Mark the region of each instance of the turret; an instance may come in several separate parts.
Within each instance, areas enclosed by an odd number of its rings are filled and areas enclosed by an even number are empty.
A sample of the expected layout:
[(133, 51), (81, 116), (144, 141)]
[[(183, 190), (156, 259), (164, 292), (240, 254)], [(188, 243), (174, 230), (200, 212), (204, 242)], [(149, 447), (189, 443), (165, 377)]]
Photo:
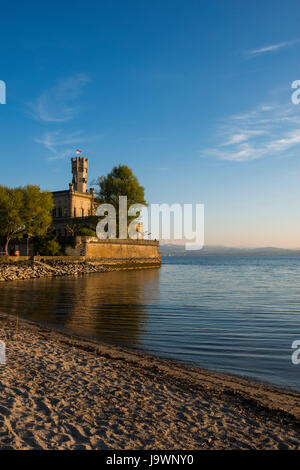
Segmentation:
[(73, 179), (72, 178), (72, 183), (74, 190), (82, 193), (86, 193), (87, 191), (87, 183), (88, 163), (88, 159), (84, 157), (77, 157), (71, 159)]

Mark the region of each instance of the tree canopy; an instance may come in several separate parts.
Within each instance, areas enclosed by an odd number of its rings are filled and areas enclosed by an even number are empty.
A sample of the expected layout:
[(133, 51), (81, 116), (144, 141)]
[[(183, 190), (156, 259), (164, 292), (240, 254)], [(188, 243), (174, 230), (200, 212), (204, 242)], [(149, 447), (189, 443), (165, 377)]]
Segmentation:
[(30, 185), (24, 187), (8, 188), (0, 185), (0, 237), (4, 244), (4, 251), (7, 252), (10, 240), (14, 238), (20, 238), (26, 235), (30, 237), (45, 235), (52, 222), (51, 211), (54, 206), (52, 194), (48, 192), (41, 192), (39, 187)]
[[(127, 196), (127, 213), (129, 208), (129, 207), (135, 204), (140, 204), (147, 205), (145, 198), (144, 189), (140, 184), (137, 178), (133, 173), (132, 169), (125, 165), (120, 165), (114, 167), (110, 173), (106, 176), (101, 176), (95, 181), (99, 188), (96, 192), (97, 201), (101, 204), (110, 204), (116, 209), (116, 227), (119, 232), (119, 196)], [(127, 216), (127, 227), (135, 217), (131, 216)]]
[(111, 203), (117, 210), (119, 202), (119, 196), (127, 196), (128, 207), (134, 204), (138, 203), (146, 205), (144, 191), (144, 187), (141, 186), (137, 178), (129, 167), (125, 165), (120, 165), (114, 167), (110, 173), (106, 176), (101, 176), (96, 181), (97, 186), (98, 184), (99, 190), (95, 192), (100, 203)]

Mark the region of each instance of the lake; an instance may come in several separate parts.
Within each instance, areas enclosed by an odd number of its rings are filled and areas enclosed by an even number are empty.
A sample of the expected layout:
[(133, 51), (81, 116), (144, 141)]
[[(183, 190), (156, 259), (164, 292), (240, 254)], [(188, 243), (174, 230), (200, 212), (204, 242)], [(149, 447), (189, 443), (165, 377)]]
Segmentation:
[(189, 256), (164, 258), (161, 270), (155, 269), (101, 273), (75, 277), (62, 277), (0, 283), (0, 311), (17, 314), (25, 318), (36, 320), (103, 341), (120, 344), (164, 357), (175, 359), (207, 369), (248, 377), (271, 384), (300, 390), (300, 365), (292, 365), (291, 358), (293, 341), (300, 338), (300, 258), (294, 257), (209, 256), (195, 257)]

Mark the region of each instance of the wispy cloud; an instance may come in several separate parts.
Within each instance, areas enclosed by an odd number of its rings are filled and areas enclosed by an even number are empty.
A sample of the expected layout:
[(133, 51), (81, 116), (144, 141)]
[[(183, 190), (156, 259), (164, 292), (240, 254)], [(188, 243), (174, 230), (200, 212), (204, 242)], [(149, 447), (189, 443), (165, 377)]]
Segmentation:
[(35, 142), (43, 146), (49, 153), (49, 160), (53, 160), (62, 159), (73, 155), (76, 146), (84, 146), (86, 143), (94, 141), (102, 138), (102, 135), (88, 136), (82, 134), (82, 132), (78, 132), (70, 133), (66, 134), (61, 131), (53, 131), (51, 132), (45, 132), (42, 136), (37, 138), (32, 138)]
[(297, 39), (297, 40), (281, 42), (282, 43), (273, 44), (245, 51), (245, 55), (246, 54), (250, 56), (256, 56), (267, 53), (277, 51), (281, 49), (290, 47), (300, 42), (300, 39)]
[(44, 122), (60, 123), (70, 121), (78, 114), (79, 106), (76, 100), (81, 94), (84, 86), (89, 80), (85, 74), (78, 74), (59, 81), (56, 85), (40, 94), (33, 102), (29, 104), (29, 112), (34, 119)]
[(241, 162), (253, 160), (264, 157), (279, 155), (283, 153), (286, 155), (290, 154), (297, 146), (300, 152), (300, 120), (298, 107), (289, 103), (288, 105), (263, 105), (242, 114), (230, 116), (225, 121), (220, 123), (216, 131), (217, 139), (216, 146), (203, 150), (202, 155), (230, 161)]
[[(70, 77), (63, 79), (58, 82), (51, 88), (41, 93), (29, 106), (31, 116), (39, 122), (48, 123), (51, 129), (44, 133), (39, 137), (33, 137), (34, 142), (43, 146), (47, 151), (50, 160), (55, 160), (69, 157), (73, 154), (76, 147), (84, 147), (86, 143), (102, 138), (101, 134), (90, 136), (82, 131), (78, 132), (69, 130), (65, 131), (64, 126), (70, 128), (69, 121), (72, 121), (78, 114), (81, 108), (78, 103), (78, 99), (82, 93), (85, 85), (90, 79), (84, 74), (77, 74)], [(60, 124), (60, 129), (53, 130), (53, 124), (55, 128), (57, 124)]]
[(52, 132), (45, 132), (41, 137), (32, 139), (37, 143), (40, 144), (49, 151), (51, 160), (64, 158), (65, 156), (70, 155), (75, 152), (73, 147), (81, 143), (83, 139), (81, 133), (64, 134), (60, 131), (54, 131)]
[(249, 130), (245, 130), (242, 132), (234, 133), (230, 135), (229, 139), (222, 144), (220, 145), (226, 146), (230, 146), (232, 145), (241, 143), (246, 141), (250, 139), (251, 137), (265, 134), (267, 132), (263, 130), (251, 130), (247, 129)]

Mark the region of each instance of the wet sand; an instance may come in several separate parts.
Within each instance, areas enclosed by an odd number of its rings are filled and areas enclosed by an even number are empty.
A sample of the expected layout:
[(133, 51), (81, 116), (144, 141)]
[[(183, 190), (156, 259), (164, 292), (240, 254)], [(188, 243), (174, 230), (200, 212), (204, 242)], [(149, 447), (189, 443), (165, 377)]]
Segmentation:
[(0, 365), (0, 449), (153, 449), (300, 449), (300, 393), (273, 387), (231, 376), (207, 371), (172, 361), (161, 359), (124, 348), (104, 344), (81, 338), (0, 313), (0, 339), (6, 341), (7, 351), (6, 365)]

